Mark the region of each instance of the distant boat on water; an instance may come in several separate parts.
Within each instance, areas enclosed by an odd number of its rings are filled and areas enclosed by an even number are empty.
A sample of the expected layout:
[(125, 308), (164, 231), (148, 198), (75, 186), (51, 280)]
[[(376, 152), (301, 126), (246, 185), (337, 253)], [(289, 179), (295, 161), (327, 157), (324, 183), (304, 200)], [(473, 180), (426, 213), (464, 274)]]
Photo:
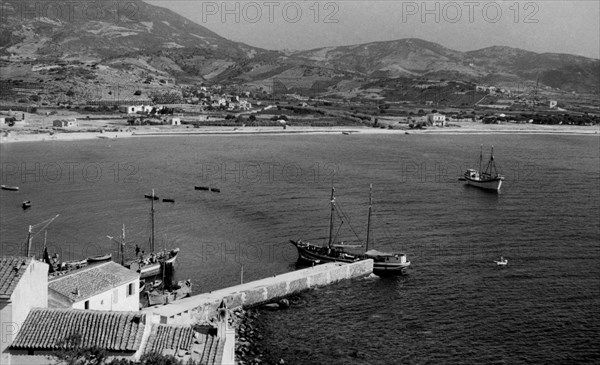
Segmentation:
[(31, 207), (32, 205), (31, 201), (27, 200), (22, 203), (22, 207), (23, 209), (27, 209)]
[(146, 198), (154, 200), (159, 200), (159, 197), (155, 195), (151, 194), (146, 194), (144, 195), (145, 197)]
[(219, 193), (221, 192), (220, 188), (216, 188), (207, 186), (194, 186), (195, 190), (199, 190), (215, 192)]
[(494, 160), (493, 153), (493, 146), (492, 146), (490, 158), (486, 167), (482, 172), (482, 168), (483, 152), (481, 148), (479, 163), (479, 170), (473, 169), (472, 168), (467, 170), (460, 179), (462, 181), (466, 181), (467, 184), (473, 186), (488, 190), (492, 190), (499, 191), (505, 177), (498, 173)]
[(175, 201), (174, 199), (168, 198), (163, 198), (162, 200), (163, 202), (167, 202), (174, 203)]
[(493, 261), (499, 266), (506, 266), (508, 262), (508, 260), (502, 257), (501, 257), (499, 261)]
[(14, 186), (0, 185), (0, 188), (3, 190), (14, 191), (18, 191), (19, 189), (19, 187), (18, 186)]

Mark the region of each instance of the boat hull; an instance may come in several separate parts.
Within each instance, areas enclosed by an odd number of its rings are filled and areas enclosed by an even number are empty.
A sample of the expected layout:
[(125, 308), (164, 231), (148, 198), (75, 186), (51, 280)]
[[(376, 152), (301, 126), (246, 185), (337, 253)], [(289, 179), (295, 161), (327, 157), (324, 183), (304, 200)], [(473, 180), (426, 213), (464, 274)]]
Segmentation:
[(140, 274), (140, 279), (143, 279), (155, 276), (161, 274), (163, 266), (162, 263), (171, 265), (175, 263), (179, 250), (175, 248), (175, 250), (170, 251), (171, 255), (172, 256), (165, 260), (160, 259), (156, 262), (140, 265), (139, 261), (134, 261), (127, 264), (126, 267)]
[(410, 262), (384, 262), (377, 258), (365, 256), (366, 255), (355, 255), (342, 252), (336, 250), (309, 244), (300, 244), (296, 241), (291, 240), (290, 242), (297, 248), (298, 254), (298, 261), (302, 263), (311, 265), (316, 264), (320, 264), (330, 262), (337, 262), (350, 263), (368, 259), (374, 259), (373, 272), (378, 275), (385, 275), (402, 274), (410, 266)]
[(493, 190), (497, 191), (500, 190), (502, 183), (504, 179), (503, 177), (500, 177), (484, 180), (473, 179), (465, 176), (465, 180), (467, 184), (473, 186), (484, 189), (489, 190)]

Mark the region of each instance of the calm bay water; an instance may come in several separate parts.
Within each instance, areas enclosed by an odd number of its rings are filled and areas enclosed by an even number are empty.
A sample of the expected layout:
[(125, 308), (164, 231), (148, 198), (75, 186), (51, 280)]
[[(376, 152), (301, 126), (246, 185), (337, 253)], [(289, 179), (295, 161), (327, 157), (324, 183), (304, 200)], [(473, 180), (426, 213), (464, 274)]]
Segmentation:
[[(408, 275), (397, 278), (353, 280), (301, 294), (288, 311), (260, 313), (265, 349), (271, 362), (284, 358), (287, 364), (506, 363), (599, 363), (600, 334), (600, 140), (595, 136), (517, 135), (443, 135), (209, 136), (5, 144), (0, 145), (1, 183), (20, 186), (20, 192), (0, 191), (0, 242), (3, 256), (22, 253), (29, 226), (61, 214), (47, 229), (47, 245), (65, 259), (77, 259), (118, 249), (105, 235), (118, 236), (124, 223), (129, 255), (136, 243), (146, 249), (150, 230), (150, 202), (142, 196), (154, 188), (157, 195), (176, 200), (176, 204), (156, 203), (156, 245), (181, 248), (176, 268), (178, 278), (192, 278), (197, 293), (239, 283), (242, 264), (245, 282), (292, 270), (297, 256), (289, 238), (320, 239), (327, 235), (328, 206), (333, 170), (337, 197), (355, 231), (365, 236), (369, 183), (373, 183), (374, 205), (373, 235), (376, 248), (405, 251), (413, 264)], [(495, 158), (507, 181), (498, 195), (465, 186), (455, 178), (467, 167), (478, 165), (479, 145), (495, 145)], [(44, 232), (34, 229), (33, 252), (39, 254), (44, 241)], [(221, 194), (193, 190), (194, 184), (220, 187)], [(354, 237), (347, 223), (340, 231), (341, 239), (350, 240)], [(510, 260), (508, 266), (500, 269), (492, 262), (502, 255)], [(19, 203), (31, 199), (33, 208), (23, 211)]]

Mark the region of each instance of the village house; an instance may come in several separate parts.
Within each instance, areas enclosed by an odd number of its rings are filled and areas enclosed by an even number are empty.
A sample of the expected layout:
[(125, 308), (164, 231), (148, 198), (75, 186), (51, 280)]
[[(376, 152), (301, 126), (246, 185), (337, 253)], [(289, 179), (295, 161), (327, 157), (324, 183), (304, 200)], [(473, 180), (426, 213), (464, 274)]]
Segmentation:
[(170, 117), (172, 118), (168, 118), (167, 120), (169, 124), (174, 126), (181, 125), (181, 118), (177, 117)]
[(31, 309), (35, 307), (47, 307), (48, 300), (47, 293), (47, 281), (49, 266), (44, 263), (36, 261), (32, 258), (22, 257), (0, 257), (0, 332), (2, 336), (0, 343), (0, 362), (5, 365), (11, 364), (11, 358), (8, 348), (19, 333)]
[(48, 282), (48, 308), (67, 308), (112, 311), (139, 311), (139, 274), (114, 262), (110, 261), (104, 263), (93, 265), (52, 278)]
[(153, 106), (149, 105), (123, 105), (119, 106), (119, 112), (124, 113), (130, 114), (145, 113), (149, 113), (153, 108)]
[(74, 118), (72, 119), (64, 119), (54, 120), (53, 123), (53, 127), (65, 128), (76, 127), (78, 126), (78, 123), (76, 119)]
[(442, 127), (446, 125), (446, 119), (445, 115), (438, 113), (427, 114), (427, 119), (428, 123), (434, 126), (442, 126)]

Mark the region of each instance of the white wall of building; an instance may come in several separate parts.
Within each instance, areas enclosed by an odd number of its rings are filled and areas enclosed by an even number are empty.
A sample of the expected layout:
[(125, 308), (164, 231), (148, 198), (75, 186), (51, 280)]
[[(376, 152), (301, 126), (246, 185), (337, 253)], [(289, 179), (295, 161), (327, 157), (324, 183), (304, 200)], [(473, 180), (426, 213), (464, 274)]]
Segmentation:
[[(89, 306), (87, 309), (94, 310), (117, 311), (139, 311), (139, 282), (137, 279), (114, 288), (81, 301), (73, 303), (72, 308), (77, 309), (86, 309), (85, 303), (89, 301)], [(132, 294), (128, 294), (128, 287), (131, 283), (133, 292)]]
[(48, 274), (49, 266), (45, 263), (32, 260), (20, 279), (12, 294), (9, 301), (4, 301), (0, 302), (0, 347), (1, 353), (0, 358), (3, 365), (11, 364), (11, 360), (7, 349), (13, 341), (31, 309), (35, 307), (39, 307), (44, 308), (48, 306)]

